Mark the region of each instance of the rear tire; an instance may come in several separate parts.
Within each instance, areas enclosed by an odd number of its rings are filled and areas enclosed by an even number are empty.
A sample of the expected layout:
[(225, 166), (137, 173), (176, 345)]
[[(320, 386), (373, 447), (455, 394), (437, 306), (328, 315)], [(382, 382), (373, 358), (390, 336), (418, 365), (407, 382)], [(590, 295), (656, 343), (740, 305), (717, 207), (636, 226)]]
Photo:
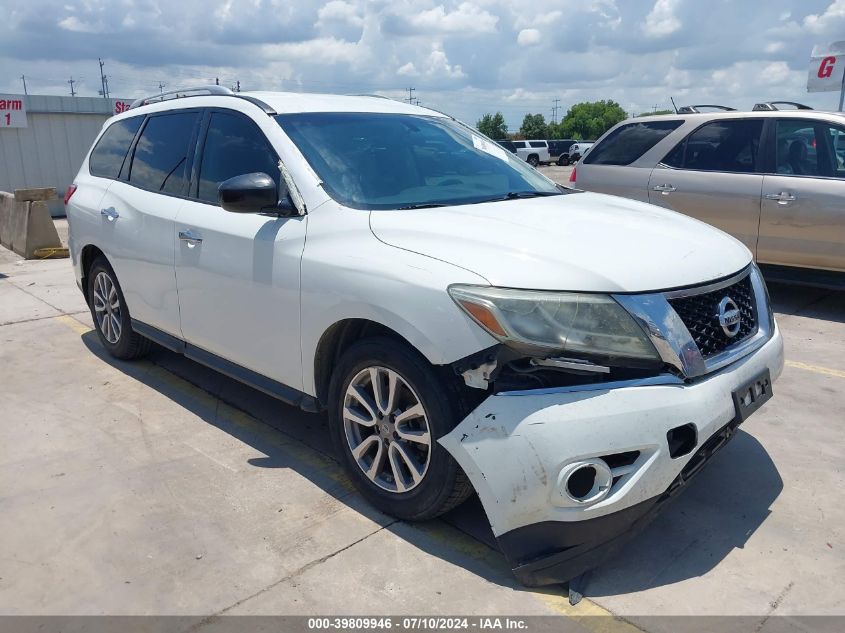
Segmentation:
[(569, 165), (569, 161), (568, 157), (563, 157), (563, 156), (558, 159), (557, 164), (560, 166), (567, 166)]
[(456, 461), (436, 440), (451, 431), (463, 416), (463, 408), (456, 387), (445, 383), (430, 364), (414, 350), (394, 339), (380, 337), (363, 340), (351, 346), (342, 356), (332, 376), (329, 392), (329, 424), (335, 448), (352, 481), (365, 498), (382, 512), (404, 520), (426, 520), (445, 513), (467, 499), (474, 489)]
[(131, 318), (123, 294), (114, 272), (105, 257), (99, 256), (92, 264), (87, 273), (87, 298), (93, 322), (100, 341), (109, 354), (116, 358), (124, 360), (136, 359), (148, 353), (152, 342), (131, 329)]
[(540, 161), (539, 162), (539, 157), (535, 155), (532, 155), (528, 157), (527, 161), (531, 166), (535, 168), (539, 165)]

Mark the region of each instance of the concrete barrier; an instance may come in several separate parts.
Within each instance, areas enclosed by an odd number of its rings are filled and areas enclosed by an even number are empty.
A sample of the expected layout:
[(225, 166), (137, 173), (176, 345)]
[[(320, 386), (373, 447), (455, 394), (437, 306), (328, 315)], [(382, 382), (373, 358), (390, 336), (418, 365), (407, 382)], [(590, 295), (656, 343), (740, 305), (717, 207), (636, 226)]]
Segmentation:
[(55, 188), (18, 190), (13, 194), (0, 191), (0, 244), (27, 259), (36, 258), (35, 251), (39, 249), (48, 249), (63, 248), (48, 209), (47, 200), (55, 198)]

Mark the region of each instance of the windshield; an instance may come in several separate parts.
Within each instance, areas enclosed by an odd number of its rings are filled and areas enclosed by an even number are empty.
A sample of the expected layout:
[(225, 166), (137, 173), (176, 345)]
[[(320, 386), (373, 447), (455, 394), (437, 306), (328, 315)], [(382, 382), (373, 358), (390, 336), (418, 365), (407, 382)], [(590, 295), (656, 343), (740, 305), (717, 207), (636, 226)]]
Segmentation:
[(457, 122), (444, 117), (373, 113), (332, 113), (279, 114), (275, 119), (302, 153), (322, 181), (325, 189), (337, 202), (349, 207), (361, 209), (388, 209), (456, 205), (564, 193), (559, 187), (507, 150)]

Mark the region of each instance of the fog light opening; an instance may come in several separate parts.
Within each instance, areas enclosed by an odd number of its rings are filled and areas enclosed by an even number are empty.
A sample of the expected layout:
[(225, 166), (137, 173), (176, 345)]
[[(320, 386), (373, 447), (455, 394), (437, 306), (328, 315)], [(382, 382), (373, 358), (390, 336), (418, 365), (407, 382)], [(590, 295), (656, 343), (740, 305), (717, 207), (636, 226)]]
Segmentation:
[(610, 493), (613, 479), (612, 472), (606, 463), (599, 459), (591, 459), (587, 461), (576, 462), (568, 465), (561, 471), (558, 480), (558, 492), (564, 501), (564, 505), (583, 505), (592, 504), (602, 500)]
[(588, 496), (594, 487), (597, 473), (595, 468), (590, 465), (586, 465), (575, 470), (570, 476), (566, 484), (567, 490), (572, 497), (578, 500), (582, 500)]

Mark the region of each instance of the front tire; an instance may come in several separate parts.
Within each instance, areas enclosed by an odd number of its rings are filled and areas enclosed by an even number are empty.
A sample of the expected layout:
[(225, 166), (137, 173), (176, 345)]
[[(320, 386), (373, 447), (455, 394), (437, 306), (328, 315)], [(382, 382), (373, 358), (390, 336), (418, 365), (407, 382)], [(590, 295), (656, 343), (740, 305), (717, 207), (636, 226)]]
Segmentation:
[(569, 165), (569, 161), (568, 157), (560, 157), (556, 163), (560, 166), (567, 166)]
[(131, 318), (123, 294), (114, 272), (107, 260), (101, 256), (96, 259), (87, 273), (88, 301), (91, 314), (100, 341), (109, 354), (116, 358), (127, 360), (138, 358), (149, 352), (151, 342), (131, 329)]
[(455, 461), (437, 440), (454, 428), (460, 418), (462, 409), (457, 394), (443, 382), (429, 363), (413, 350), (393, 339), (378, 337), (357, 342), (344, 353), (332, 377), (330, 388), (330, 427), (336, 449), (352, 481), (367, 500), (382, 512), (406, 520), (426, 520), (444, 513), (462, 503), (472, 492), (471, 484)]

